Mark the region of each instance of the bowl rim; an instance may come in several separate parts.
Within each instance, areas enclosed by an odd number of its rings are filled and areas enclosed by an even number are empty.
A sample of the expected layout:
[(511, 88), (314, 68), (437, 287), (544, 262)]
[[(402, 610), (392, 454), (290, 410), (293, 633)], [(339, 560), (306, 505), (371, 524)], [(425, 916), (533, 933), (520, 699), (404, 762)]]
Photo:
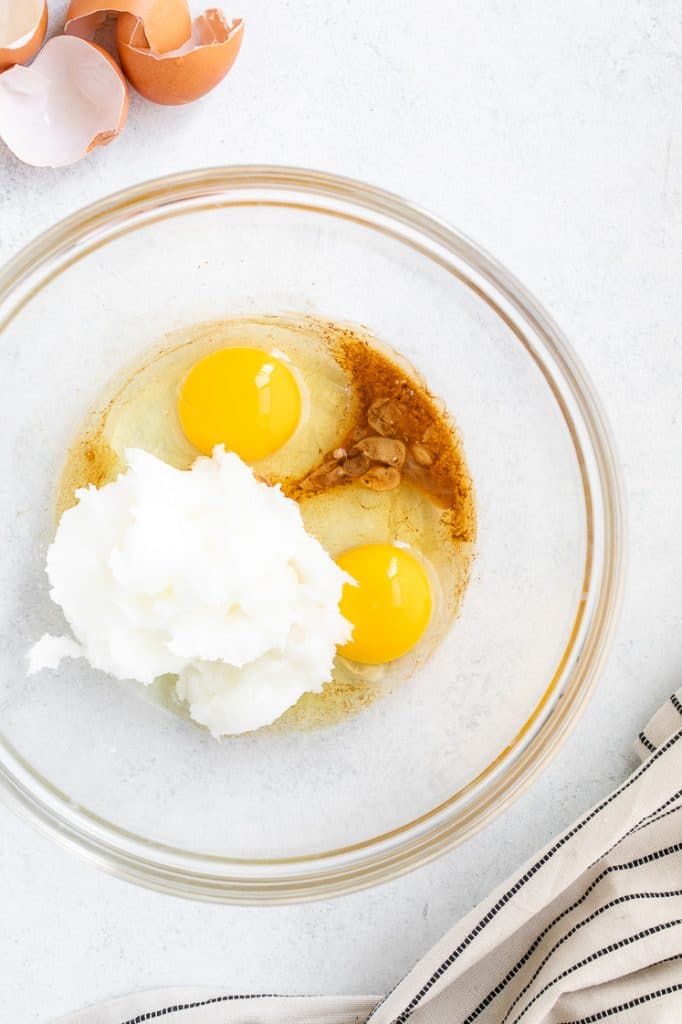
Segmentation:
[[(415, 820), (388, 833), (339, 850), (268, 861), (245, 861), (214, 855), (194, 854), (136, 836), (82, 808), (75, 808), (67, 796), (39, 775), (0, 733), (0, 791), (5, 801), (49, 835), (116, 876), (176, 895), (229, 903), (288, 903), (339, 895), (383, 882), (432, 860), (474, 834), (505, 809), (534, 781), (565, 741), (593, 693), (615, 629), (623, 589), (625, 525), (622, 484), (611, 431), (589, 378), (559, 327), (520, 282), (483, 249), (436, 216), (397, 195), (350, 178), (300, 168), (259, 165), (238, 165), (183, 172), (140, 183), (94, 202), (43, 232), (0, 269), (0, 332), (46, 283), (63, 271), (64, 265), (21, 294), (21, 289), (40, 268), (67, 257), (91, 238), (94, 249), (112, 239), (111, 226), (122, 228), (146, 213), (209, 195), (263, 190), (284, 191), (335, 201), (369, 211), (412, 232), (471, 266), (533, 328), (577, 409), (595, 469), (599, 492), (593, 495), (581, 465), (587, 509), (600, 517), (603, 534), (602, 568), (595, 585), (594, 604), (575, 662), (558, 690), (552, 683), (526, 725), (538, 718), (521, 747), (499, 772), (485, 772), (490, 784), (459, 810), (447, 813), (469, 786)], [(14, 295), (20, 296), (4, 321), (1, 309)], [(526, 726), (499, 757), (505, 757), (523, 737)], [(573, 436), (577, 460), (581, 464), (581, 442)], [(562, 408), (569, 432), (573, 421)], [(551, 692), (554, 703), (541, 711)]]

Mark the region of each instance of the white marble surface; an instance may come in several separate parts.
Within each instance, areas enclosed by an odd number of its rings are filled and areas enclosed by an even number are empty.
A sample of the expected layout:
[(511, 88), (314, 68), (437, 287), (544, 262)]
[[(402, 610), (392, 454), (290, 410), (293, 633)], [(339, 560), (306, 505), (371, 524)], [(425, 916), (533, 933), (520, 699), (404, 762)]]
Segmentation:
[[(329, 903), (261, 910), (193, 904), (142, 891), (99, 873), (42, 838), (0, 807), (0, 1017), (15, 1024), (46, 1021), (79, 1005), (138, 988), (177, 983), (224, 985), (230, 991), (319, 992), (383, 992), (465, 910), (632, 768), (631, 737), (682, 677), (681, 595), (682, 435), (682, 25), (677, 0), (577, 0), (569, 5), (558, 0), (426, 0), (396, 16), (395, 1), (245, 0), (238, 12), (248, 19), (244, 53), (224, 86), (195, 107), (162, 110), (133, 99), (128, 128), (119, 141), (71, 169), (51, 172), (20, 166), (0, 145), (0, 260), (81, 204), (144, 178), (193, 166), (235, 162), (291, 163), (331, 170), (384, 186), (432, 208), (487, 247), (522, 279), (550, 309), (573, 341), (601, 393), (618, 441), (629, 500), (629, 573), (619, 633), (598, 693), (563, 752), (524, 798), (484, 833), (437, 863), (379, 889)], [(67, 3), (52, 1), (52, 31)]]

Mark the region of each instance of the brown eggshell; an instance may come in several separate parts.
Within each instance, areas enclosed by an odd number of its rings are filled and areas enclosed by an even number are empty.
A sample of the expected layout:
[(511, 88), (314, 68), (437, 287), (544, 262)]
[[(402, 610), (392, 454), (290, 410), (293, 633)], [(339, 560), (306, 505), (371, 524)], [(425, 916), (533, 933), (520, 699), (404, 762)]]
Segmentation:
[(61, 35), (52, 38), (39, 53), (31, 66), (18, 65), (0, 74), (0, 137), (19, 159), (34, 166), (58, 167), (73, 164), (97, 147), (108, 143), (120, 133), (127, 118), (129, 95), (127, 83), (120, 69), (111, 56), (94, 43), (75, 37)]
[(243, 21), (239, 19), (229, 23), (220, 11), (211, 8), (193, 22), (191, 38), (176, 51), (158, 54), (151, 47), (141, 20), (125, 15), (118, 17), (117, 38), (120, 62), (129, 81), (139, 93), (152, 102), (167, 105), (177, 105), (192, 102), (212, 90), (227, 74), (236, 60), (243, 39)]
[(48, 10), (46, 0), (10, 0), (10, 6), (14, 5), (12, 12), (17, 25), (15, 38), (3, 40), (7, 45), (0, 45), (0, 73), (16, 64), (26, 64), (33, 58), (40, 48), (46, 34), (48, 19)]
[(65, 32), (82, 38), (91, 39), (108, 14), (125, 14), (138, 19), (142, 22), (150, 48), (159, 54), (179, 48), (191, 37), (192, 25), (187, 0), (71, 0), (65, 24)]

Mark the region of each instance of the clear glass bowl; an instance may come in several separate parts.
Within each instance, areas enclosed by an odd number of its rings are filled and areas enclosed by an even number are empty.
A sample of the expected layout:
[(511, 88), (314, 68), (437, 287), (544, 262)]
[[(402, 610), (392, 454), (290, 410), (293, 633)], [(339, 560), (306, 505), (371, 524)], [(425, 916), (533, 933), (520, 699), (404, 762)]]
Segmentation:
[[(590, 383), (558, 328), (518, 282), (469, 240), (399, 198), (356, 182), (308, 171), (238, 166), (184, 174), (140, 185), (95, 204), (46, 232), (0, 272), (4, 429), (0, 445), (2, 558), (0, 685), (0, 778), (6, 799), (57, 840), (121, 877), (171, 893), (226, 902), (284, 902), (332, 895), (378, 883), (435, 857), (478, 830), (526, 788), (562, 743), (594, 687), (614, 623), (621, 581), (623, 533), (618, 475), (609, 434)], [(410, 683), (335, 727), (309, 733), (259, 734), (217, 743), (202, 731), (147, 704), (122, 686), (71, 661), (56, 674), (25, 675), (25, 651), (45, 629), (61, 629), (60, 615), (48, 599), (43, 556), (54, 531), (54, 493), (66, 450), (102, 387), (169, 331), (205, 320), (241, 314), (293, 312), (362, 323), (412, 361), (446, 402), (461, 430), (478, 497), (478, 556), (459, 619), (438, 651)]]

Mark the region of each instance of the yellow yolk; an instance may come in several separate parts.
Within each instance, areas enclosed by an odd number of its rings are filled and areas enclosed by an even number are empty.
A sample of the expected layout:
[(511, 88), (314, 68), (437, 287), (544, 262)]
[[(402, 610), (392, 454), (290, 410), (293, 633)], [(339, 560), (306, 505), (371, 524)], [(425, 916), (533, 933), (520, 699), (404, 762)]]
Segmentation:
[(354, 627), (352, 640), (339, 649), (339, 653), (352, 660), (368, 664), (378, 664), (391, 661), (405, 654), (417, 644), (428, 626), (432, 609), (431, 588), (427, 574), (421, 563), (404, 549), (387, 544), (367, 544), (350, 549), (336, 559), (338, 565), (354, 579), (357, 585), (345, 584), (340, 605), (341, 613)]
[(246, 462), (253, 462), (266, 457), (281, 447), (295, 431), (301, 415), (301, 396), (295, 377), (283, 361), (262, 350), (236, 347), (213, 352), (195, 364), (185, 377), (180, 387), (177, 408), (183, 432), (189, 441), (205, 454), (211, 454), (216, 444), (223, 444), (227, 450), (235, 452)]

